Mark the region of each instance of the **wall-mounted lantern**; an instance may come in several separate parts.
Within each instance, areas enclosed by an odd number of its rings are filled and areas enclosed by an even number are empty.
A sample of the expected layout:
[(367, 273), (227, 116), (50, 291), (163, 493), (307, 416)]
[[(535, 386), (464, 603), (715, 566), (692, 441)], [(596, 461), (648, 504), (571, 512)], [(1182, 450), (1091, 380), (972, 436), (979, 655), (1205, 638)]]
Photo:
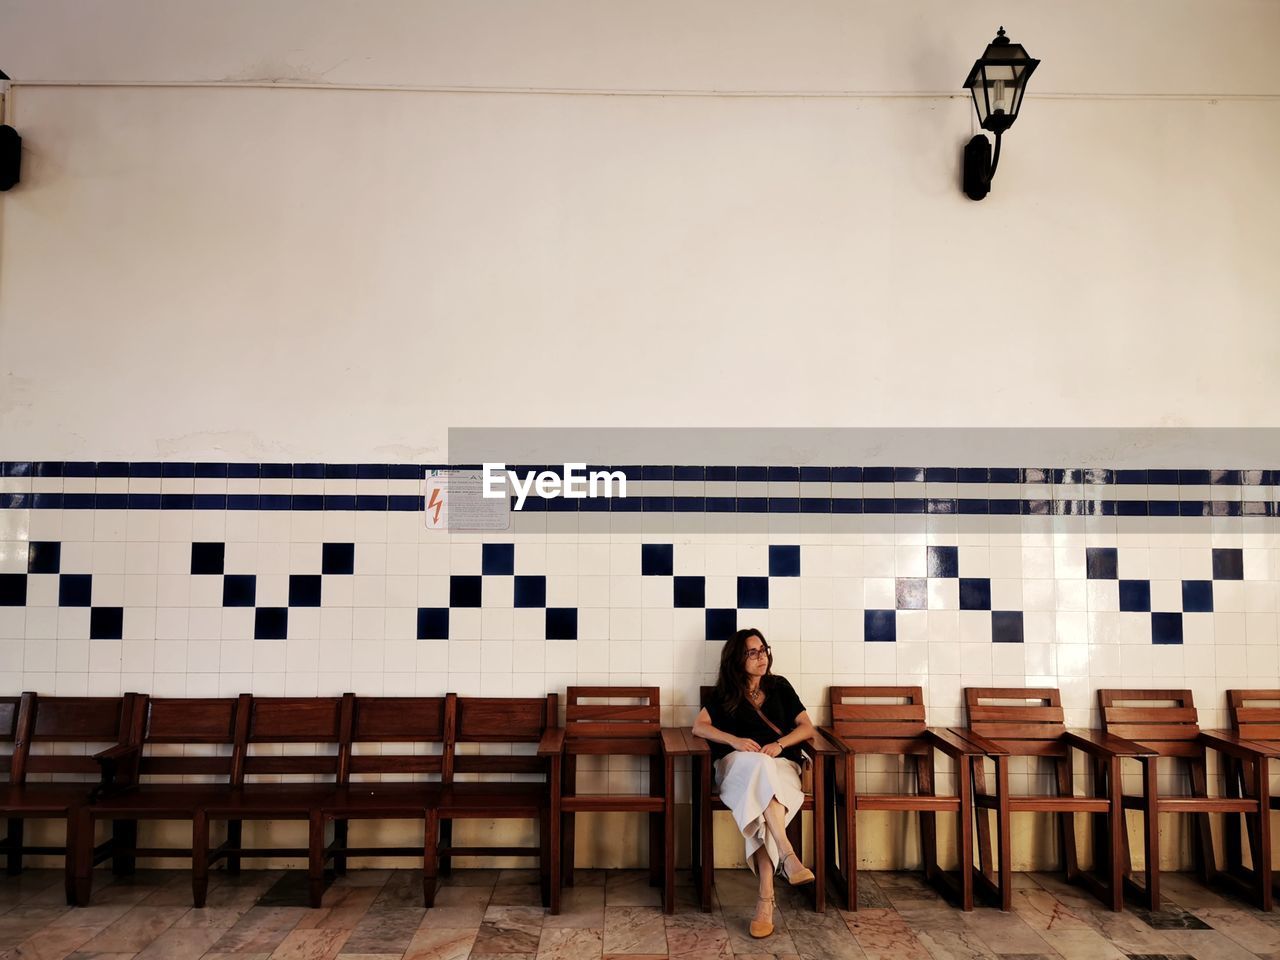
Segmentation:
[(1010, 42), (1001, 26), (995, 39), (987, 47), (982, 57), (975, 62), (963, 86), (970, 90), (981, 128), (995, 135), (994, 155), (987, 137), (979, 133), (971, 139), (964, 150), (963, 190), (971, 200), (982, 200), (987, 194), (999, 160), (1002, 135), (1017, 119), (1028, 79), (1041, 61), (1029, 57), (1023, 45)]

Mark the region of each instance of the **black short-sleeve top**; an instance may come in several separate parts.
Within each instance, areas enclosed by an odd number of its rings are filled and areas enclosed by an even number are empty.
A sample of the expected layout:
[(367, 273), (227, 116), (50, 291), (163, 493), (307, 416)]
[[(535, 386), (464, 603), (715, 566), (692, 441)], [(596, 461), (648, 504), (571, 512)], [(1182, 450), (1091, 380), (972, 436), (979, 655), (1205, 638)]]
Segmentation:
[[(736, 736), (754, 740), (763, 747), (781, 738), (761, 718), (752, 704), (744, 697), (737, 709), (731, 714), (713, 694), (706, 707), (712, 724), (716, 729)], [(797, 717), (806, 709), (786, 677), (770, 675), (763, 678), (761, 685), (766, 697), (759, 710), (785, 735), (795, 729)], [(803, 762), (801, 747), (797, 744), (784, 748), (782, 756), (799, 764)], [(710, 742), (713, 759), (718, 760), (732, 752), (732, 748), (726, 744)]]

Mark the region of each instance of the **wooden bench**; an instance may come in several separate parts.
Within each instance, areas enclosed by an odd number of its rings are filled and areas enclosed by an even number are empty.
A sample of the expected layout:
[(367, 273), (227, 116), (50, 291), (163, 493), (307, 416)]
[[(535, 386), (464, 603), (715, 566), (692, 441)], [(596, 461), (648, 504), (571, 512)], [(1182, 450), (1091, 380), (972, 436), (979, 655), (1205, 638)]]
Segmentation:
[[(1021, 812), (1058, 814), (1060, 855), (1068, 881), (1082, 885), (1113, 910), (1123, 909), (1123, 863), (1120, 854), (1125, 841), (1124, 820), (1121, 804), (1120, 758), (1150, 756), (1152, 751), (1111, 733), (1066, 728), (1059, 690), (1053, 688), (965, 688), (965, 702), (969, 727), (954, 730), (995, 761), (996, 791), (988, 794), (983, 757), (971, 758), (981, 869), (979, 885), (996, 897), (1002, 910), (1012, 908), (1011, 814)], [(1055, 793), (1048, 796), (1012, 796), (1009, 784), (1009, 761), (1012, 756), (1045, 758), (1052, 764)], [(1102, 878), (1081, 869), (1078, 862), (1075, 813), (1087, 813), (1103, 820), (1102, 828), (1094, 830), (1094, 871), (1103, 870)], [(1093, 796), (1076, 796), (1073, 778), (1073, 750), (1084, 752), (1093, 763)], [(996, 817), (998, 864), (992, 858), (990, 818), (992, 811)]]
[[(1228, 699), (1233, 733), (1255, 746), (1271, 760), (1280, 755), (1280, 689), (1228, 690)], [(1262, 772), (1260, 776), (1254, 768), (1257, 762), (1223, 755), (1228, 796), (1253, 796), (1258, 788), (1258, 778), (1263, 789), (1269, 788), (1268, 762), (1261, 762)], [(1238, 824), (1224, 833), (1224, 853), (1228, 871), (1244, 876), (1252, 874), (1252, 868), (1244, 868)], [(1269, 813), (1262, 818), (1255, 831), (1246, 819), (1246, 831), (1253, 865), (1261, 862), (1260, 849), (1270, 846), (1271, 826)], [(1280, 798), (1267, 792), (1264, 796), (1263, 809), (1280, 810)], [(1273, 890), (1280, 889), (1280, 876), (1272, 872)]]
[[(1195, 836), (1193, 847), (1197, 874), (1205, 884), (1225, 880), (1265, 911), (1272, 907), (1266, 757), (1276, 755), (1271, 749), (1228, 732), (1200, 730), (1191, 690), (1146, 690), (1104, 689), (1097, 691), (1106, 731), (1141, 744), (1149, 753), (1138, 758), (1142, 765), (1143, 794), (1122, 796), (1124, 808), (1140, 811), (1144, 815), (1145, 888), (1134, 883), (1129, 871), (1127, 837), (1125, 830), (1125, 889), (1152, 912), (1160, 909), (1160, 841), (1158, 819), (1160, 813), (1193, 814)], [(1251, 837), (1268, 838), (1255, 846), (1255, 869), (1244, 874), (1218, 871), (1210, 817), (1214, 813), (1242, 815), (1250, 826)], [(1207, 752), (1210, 748), (1249, 767), (1252, 791), (1246, 796), (1209, 797), (1207, 783)], [(1158, 761), (1164, 757), (1175, 761), (1187, 777), (1188, 793), (1177, 797), (1161, 795), (1157, 787)]]
[[(423, 867), (423, 900), (426, 907), (433, 906), (437, 883), (439, 824), (438, 808), (443, 781), (449, 778), (446, 762), (452, 762), (451, 735), (456, 718), (456, 695), (441, 697), (354, 697), (350, 739), (341, 749), (350, 752), (341, 772), (339, 789), (321, 803), (322, 826), (333, 823), (334, 840), (325, 850), (312, 850), (311, 873), (323, 870), (324, 861), (331, 857), (337, 874), (344, 875), (349, 856), (408, 857), (421, 860)], [(416, 820), (423, 823), (424, 842), (419, 846), (349, 846), (348, 827), (351, 820)], [(368, 781), (357, 778), (407, 775), (436, 777), (434, 781)], [(392, 749), (360, 753), (361, 744), (388, 744)], [(414, 747), (439, 744), (440, 753), (415, 752)]]
[[(982, 752), (948, 730), (927, 727), (922, 687), (905, 686), (831, 686), (828, 691), (831, 724), (819, 729), (843, 754), (831, 764), (833, 779), (828, 803), (835, 815), (834, 827), (829, 826), (827, 835), (838, 854), (838, 865), (829, 850), (827, 868), (835, 884), (844, 889), (846, 910), (857, 910), (857, 811), (918, 812), (925, 878), (965, 910), (973, 910), (973, 848), (969, 757)], [(911, 763), (916, 782), (915, 792), (871, 793), (858, 789), (854, 765), (858, 756), (893, 755)], [(939, 868), (936, 815), (940, 812), (957, 814), (957, 856), (961, 868), (955, 876)], [(939, 751), (952, 758), (956, 765), (957, 785), (956, 795), (938, 795), (935, 788), (935, 753)]]
[[(558, 809), (562, 772), (563, 728), (558, 726), (558, 696), (550, 694), (537, 698), (456, 697), (456, 717), (451, 741), (445, 743), (453, 758), (446, 762), (446, 775), (437, 812), (440, 819), (439, 872), (449, 873), (453, 856), (533, 857), (539, 862), (543, 905), (556, 915), (560, 909), (560, 819), (551, 812)], [(453, 821), (462, 819), (534, 819), (539, 825), (538, 847), (455, 847), (452, 838)], [(455, 749), (460, 744), (500, 745), (533, 744), (536, 750), (526, 753), (493, 754), (460, 752)], [(493, 774), (533, 778), (503, 782), (458, 779)]]
[[(702, 911), (711, 910), (711, 892), (714, 885), (714, 841), (712, 831), (712, 815), (715, 810), (728, 810), (721, 800), (714, 782), (710, 748), (706, 741), (692, 733), (691, 728), (681, 728), (686, 751), (691, 758), (691, 769), (693, 812), (691, 820), (692, 869)], [(827, 839), (825, 795), (829, 766), (841, 752), (819, 733), (810, 741), (799, 746), (814, 765), (813, 792), (806, 794), (802, 810), (812, 813), (814, 837), (814, 911), (825, 912), (826, 892), (826, 860), (829, 844)], [(788, 837), (798, 854), (803, 850), (803, 830), (801, 816), (797, 815), (787, 827)], [(704, 685), (700, 690), (700, 701), (704, 708), (714, 694), (714, 687)]]
[(239, 755), (233, 751), (244, 705), (244, 698), (155, 698), (137, 695), (127, 742), (97, 756), (103, 786), (93, 804), (78, 808), (74, 860), (75, 903), (87, 906), (91, 895), (95, 825), (100, 820), (130, 824), (127, 830), (116, 829), (104, 846), (108, 854), (132, 862), (137, 856), (193, 858), (193, 899), (198, 907), (204, 905), (208, 864), (226, 858), (229, 872), (239, 872), (239, 856), (230, 851), (240, 843), (239, 823), (231, 826), (227, 843), (204, 855), (206, 870), (195, 870), (199, 845), (195, 836), (190, 848), (138, 847), (137, 840), (138, 821), (173, 820), (196, 822), (199, 810), (227, 792), (235, 780)]
[[(562, 792), (559, 806), (562, 822), (562, 876), (564, 885), (573, 886), (575, 849), (575, 814), (579, 812), (628, 812), (648, 814), (650, 884), (661, 887), (664, 913), (673, 913), (675, 901), (674, 876), (674, 757), (686, 754), (685, 740), (678, 730), (662, 728), (659, 687), (616, 687), (572, 686), (567, 689)], [(577, 788), (577, 758), (581, 756), (632, 756), (649, 758), (649, 794), (582, 794)]]
[[(63, 855), (67, 904), (75, 903), (73, 851), (77, 848), (77, 811), (90, 802), (99, 768), (94, 755), (73, 751), (83, 744), (110, 744), (116, 748), (127, 739), (134, 694), (117, 697), (43, 697), (28, 691), (17, 700), (7, 699), (0, 717), (12, 718), (2, 725), (10, 730), (15, 749), (9, 761), (9, 783), (0, 788), (0, 817), (8, 819), (8, 831), (4, 846), (9, 873), (20, 872), (24, 855)], [(60, 819), (66, 823), (66, 843), (62, 846), (25, 844), (24, 821), (28, 819)], [(112, 857), (108, 844), (94, 847), (90, 835), (87, 856), (94, 864)], [(128, 845), (132, 827), (126, 822), (113, 824), (113, 836)], [(116, 873), (129, 873), (133, 868), (132, 859), (118, 855), (111, 864)], [(31, 780), (31, 775), (54, 778), (49, 780)]]

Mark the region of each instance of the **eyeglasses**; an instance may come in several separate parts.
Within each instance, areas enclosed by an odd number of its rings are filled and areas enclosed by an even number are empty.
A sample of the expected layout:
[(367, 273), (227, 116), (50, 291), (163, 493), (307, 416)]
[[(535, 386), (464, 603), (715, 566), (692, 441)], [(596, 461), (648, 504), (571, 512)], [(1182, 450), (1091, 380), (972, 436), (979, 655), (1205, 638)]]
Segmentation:
[(747, 650), (745, 655), (747, 660), (752, 661), (763, 659), (767, 659), (770, 649), (767, 645), (756, 648)]

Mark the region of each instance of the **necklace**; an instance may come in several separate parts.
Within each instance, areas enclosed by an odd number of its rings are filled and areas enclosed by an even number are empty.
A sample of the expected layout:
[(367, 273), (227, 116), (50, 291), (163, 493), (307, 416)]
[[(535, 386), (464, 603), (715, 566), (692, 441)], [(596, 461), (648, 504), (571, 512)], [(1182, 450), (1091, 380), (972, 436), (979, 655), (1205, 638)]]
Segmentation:
[(753, 704), (759, 705), (764, 698), (764, 692), (758, 688), (757, 689), (748, 691), (747, 695)]

